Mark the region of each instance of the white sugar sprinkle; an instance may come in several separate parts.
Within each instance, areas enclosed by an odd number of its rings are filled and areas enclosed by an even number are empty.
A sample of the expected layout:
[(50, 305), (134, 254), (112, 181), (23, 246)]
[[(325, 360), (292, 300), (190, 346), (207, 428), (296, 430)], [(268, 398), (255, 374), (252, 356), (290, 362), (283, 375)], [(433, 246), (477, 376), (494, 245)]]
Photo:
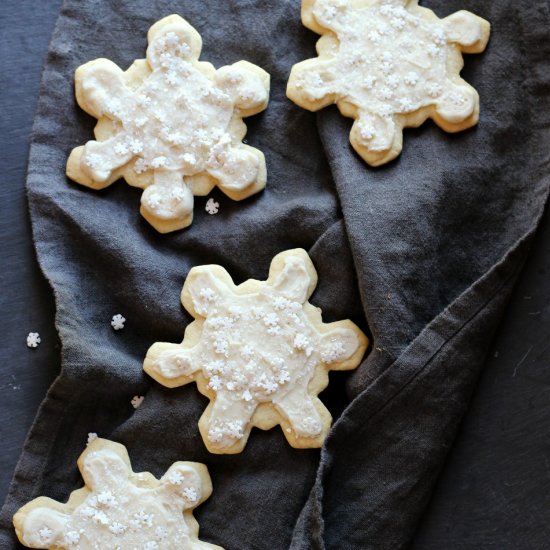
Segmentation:
[(126, 320), (121, 314), (117, 314), (112, 317), (111, 324), (114, 330), (120, 330), (124, 328), (124, 323), (125, 325)]
[(217, 214), (219, 210), (219, 203), (215, 202), (213, 198), (210, 198), (207, 202), (205, 208), (206, 212), (212, 215)]
[(39, 333), (35, 332), (30, 332), (27, 337), (26, 341), (29, 348), (37, 348), (40, 343), (41, 343), (41, 339)]

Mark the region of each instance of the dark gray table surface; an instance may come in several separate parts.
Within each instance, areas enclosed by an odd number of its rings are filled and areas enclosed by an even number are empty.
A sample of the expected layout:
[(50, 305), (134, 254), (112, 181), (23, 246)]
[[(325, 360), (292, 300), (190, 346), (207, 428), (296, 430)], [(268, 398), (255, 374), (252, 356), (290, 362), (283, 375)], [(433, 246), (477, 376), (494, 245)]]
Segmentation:
[[(0, 56), (3, 72), (0, 97), (0, 161), (1, 165), (0, 208), (1, 263), (0, 278), (2, 290), (0, 324), (3, 341), (0, 352), (0, 407), (2, 451), (0, 455), (0, 492), (3, 501), (27, 432), (47, 389), (59, 370), (59, 342), (54, 325), (54, 302), (51, 289), (39, 270), (33, 246), (25, 190), (25, 180), (30, 136), (39, 90), (42, 69), (61, 0), (5, 0), (0, 3)], [(35, 349), (26, 348), (26, 336), (31, 331), (40, 333), (43, 343)]]
[[(550, 217), (547, 213), (530, 257), (493, 346), (470, 409), (417, 535), (414, 547), (419, 549), (492, 548), (523, 548), (522, 532), (548, 522), (550, 500), (550, 437), (540, 438), (541, 429), (550, 434)], [(0, 96), (1, 132), (0, 158), (2, 179), (0, 190), (1, 280), (2, 290), (0, 325), (3, 342), (0, 351), (0, 407), (2, 451), (0, 455), (0, 493), (3, 501), (28, 429), (49, 385), (59, 370), (59, 342), (54, 324), (55, 307), (51, 289), (41, 274), (35, 257), (25, 195), (25, 178), (30, 132), (39, 89), (40, 76), (50, 37), (59, 10), (60, 0), (4, 0), (0, 5), (0, 59), (4, 71)], [(31, 331), (39, 332), (43, 342), (35, 351), (26, 347), (26, 335)], [(492, 491), (479, 492), (475, 482), (482, 478), (491, 481)]]

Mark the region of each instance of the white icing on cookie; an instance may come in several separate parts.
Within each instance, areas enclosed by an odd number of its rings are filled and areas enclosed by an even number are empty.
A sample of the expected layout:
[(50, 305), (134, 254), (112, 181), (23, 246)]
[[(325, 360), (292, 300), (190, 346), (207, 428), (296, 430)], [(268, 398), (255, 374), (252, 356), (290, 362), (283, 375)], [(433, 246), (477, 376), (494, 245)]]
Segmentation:
[(356, 367), (361, 359), (367, 340), (354, 324), (349, 321), (324, 325), (319, 311), (306, 302), (316, 284), (315, 271), (305, 251), (296, 250), (281, 254), (273, 260), (268, 282), (250, 281), (236, 288), (226, 271), (218, 266), (205, 266), (192, 269), (183, 287), (182, 300), (187, 310), (197, 318), (197, 337), (185, 338), (181, 345), (155, 344), (147, 353), (144, 369), (162, 383), (171, 387), (187, 383), (199, 376), (205, 393), (214, 400), (207, 412), (204, 431), (209, 449), (219, 452), (244, 447), (257, 407), (262, 404), (271, 404), (281, 418), (291, 426), (294, 437), (319, 440), (326, 429), (323, 406), (310, 389), (310, 384), (320, 370)]
[(77, 69), (76, 88), (79, 104), (94, 117), (114, 121), (105, 139), (89, 142), (82, 148), (76, 148), (68, 164), (68, 176), (80, 183), (97, 188), (106, 187), (122, 174), (133, 185), (146, 188), (142, 198), (142, 213), (160, 232), (190, 225), (193, 207), (193, 194), (205, 194), (216, 184), (229, 195), (238, 199), (259, 191), (265, 184), (265, 160), (259, 151), (241, 143), (245, 130), (242, 118), (261, 111), (267, 106), (270, 76), (258, 67), (243, 61), (215, 70), (210, 64), (198, 61), (201, 47), (200, 35), (180, 16), (168, 16), (150, 29), (146, 69), (141, 65), (125, 73), (113, 63), (104, 59), (93, 61)]
[(316, 110), (336, 102), (343, 113), (356, 119), (351, 136), (352, 144), (370, 165), (382, 164), (394, 158), (402, 148), (402, 126), (421, 124), (429, 115), (447, 130), (456, 131), (477, 123), (479, 100), (477, 92), (457, 75), (462, 66), (461, 51), (480, 52), (485, 48), (489, 33), (489, 23), (463, 10), (440, 21), (430, 10), (419, 7), (415, 2), (391, 0), (368, 0), (359, 4), (350, 0), (303, 0), (303, 20), (307, 26), (324, 35), (319, 42), (320, 57), (295, 64), (290, 75), (287, 93), (292, 100), (307, 109)]
[(79, 505), (62, 504), (40, 497), (19, 511), (14, 520), (22, 543), (31, 548), (58, 548), (64, 550), (130, 549), (151, 550), (196, 550), (216, 547), (197, 540), (195, 528), (189, 525), (183, 511), (187, 513), (210, 495), (210, 486), (203, 494), (203, 478), (208, 475), (203, 465), (179, 462), (172, 465), (160, 481), (147, 473), (133, 474), (124, 447), (97, 438), (88, 447), (79, 460), (79, 466), (87, 487), (74, 493), (71, 501), (76, 494)]

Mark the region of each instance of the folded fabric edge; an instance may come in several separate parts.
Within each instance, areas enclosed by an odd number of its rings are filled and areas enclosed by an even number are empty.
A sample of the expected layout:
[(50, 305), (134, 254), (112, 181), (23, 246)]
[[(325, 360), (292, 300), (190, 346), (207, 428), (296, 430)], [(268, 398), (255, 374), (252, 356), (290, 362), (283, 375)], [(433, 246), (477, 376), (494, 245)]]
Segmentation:
[[(550, 178), (548, 174), (550, 150), (534, 163), (537, 168), (536, 173), (532, 175), (533, 180), (547, 180), (541, 187), (539, 211), (531, 227), (508, 251), (501, 260), (467, 289), (424, 328), (399, 357), (395, 360), (354, 399), (333, 426), (321, 451), (321, 458), (316, 480), (309, 497), (297, 521), (289, 550), (325, 549), (325, 523), (323, 515), (324, 480), (331, 468), (330, 454), (326, 451), (333, 443), (340, 426), (345, 423), (346, 416), (356, 407), (363, 406), (363, 400), (370, 398), (373, 388), (386, 384), (385, 392), (386, 399), (369, 407), (371, 419), (377, 414), (444, 349), (446, 344), (476, 319), (493, 300), (502, 292), (510, 293), (520, 274), (528, 256), (529, 250), (543, 215), (550, 187)], [(526, 36), (522, 34), (523, 40), (522, 49), (529, 52), (526, 62), (534, 69), (526, 83), (529, 90), (529, 103), (540, 114), (549, 112), (550, 100), (545, 92), (548, 86), (550, 64), (548, 32), (549, 8), (546, 0), (541, 0), (523, 8), (529, 12), (527, 19), (533, 23)], [(539, 118), (533, 130), (541, 134), (548, 133), (550, 120)], [(473, 298), (480, 300), (475, 307), (473, 302), (468, 313), (463, 303)], [(536, 99), (537, 92), (546, 99), (546, 110), (540, 107), (540, 98)], [(461, 326), (457, 326), (459, 312), (468, 319)], [(417, 353), (424, 361), (416, 360), (407, 366), (407, 361), (414, 358)], [(396, 370), (400, 374), (398, 382), (391, 379)], [(423, 512), (423, 508), (417, 511), (417, 524)], [(426, 345), (430, 338), (434, 339), (431, 346)], [(433, 480), (431, 492), (437, 480)], [(483, 292), (488, 297), (483, 300)], [(500, 317), (505, 311), (503, 306)]]
[[(503, 292), (509, 292), (513, 287), (523, 267), (540, 220), (537, 220), (536, 226), (521, 238), (499, 263), (466, 290), (425, 328), (419, 335), (391, 365), (353, 400), (333, 426), (322, 449), (320, 463), (315, 484), (309, 498), (296, 524), (290, 548), (291, 550), (324, 549), (323, 486), (324, 480), (331, 469), (331, 453), (327, 450), (336, 444), (341, 425), (346, 430), (346, 417), (357, 408), (364, 408), (362, 418), (366, 422), (371, 420), (415, 378), (422, 372), (457, 334), (469, 326), (491, 302)], [(372, 394), (384, 395), (384, 400), (368, 402)], [(420, 518), (422, 510), (417, 511)]]

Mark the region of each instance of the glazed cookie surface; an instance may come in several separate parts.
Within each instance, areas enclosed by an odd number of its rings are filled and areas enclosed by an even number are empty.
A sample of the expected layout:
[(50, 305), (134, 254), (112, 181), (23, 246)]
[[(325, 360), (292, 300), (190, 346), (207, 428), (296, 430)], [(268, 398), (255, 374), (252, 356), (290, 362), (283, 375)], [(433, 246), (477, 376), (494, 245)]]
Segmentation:
[(486, 48), (491, 27), (487, 21), (466, 11), (460, 11), (440, 20), (431, 10), (418, 6), (418, 0), (302, 0), (302, 20), (304, 25), (322, 36), (317, 43), (318, 57), (300, 62), (292, 68), (287, 88), (288, 98), (303, 107), (314, 112), (335, 102), (343, 115), (355, 119), (350, 135), (350, 142), (359, 155), (370, 165), (377, 166), (388, 162), (398, 156), (402, 150), (403, 128), (419, 126), (429, 117), (447, 132), (457, 132), (475, 125), (479, 118), (479, 97), (477, 91), (459, 76), (464, 63), (462, 53), (480, 53)]
[(144, 362), (145, 371), (166, 387), (176, 387), (195, 381), (200, 391), (212, 400), (199, 421), (199, 428), (208, 451), (215, 453), (237, 453), (243, 450), (253, 426), (268, 430), (279, 423), (289, 444), (297, 448), (313, 448), (321, 446), (330, 428), (332, 417), (317, 396), (328, 385), (328, 371), (354, 369), (359, 365), (368, 344), (367, 338), (355, 324), (348, 320), (326, 324), (322, 321), (321, 310), (307, 302), (317, 284), (317, 273), (308, 255), (302, 248), (279, 253), (272, 261), (267, 281), (249, 280), (236, 286), (225, 269), (214, 264), (192, 268), (183, 287), (181, 298), (183, 306), (196, 319), (187, 327), (182, 344), (156, 343), (150, 348)]
[(141, 199), (141, 215), (162, 234), (191, 225), (193, 214), (193, 195), (207, 195), (216, 184), (231, 199), (241, 200), (263, 189), (266, 181), (265, 156), (258, 150), (242, 143), (247, 128), (241, 119), (266, 109), (269, 93), (269, 75), (259, 67), (245, 61), (215, 69), (210, 63), (198, 61), (202, 45), (201, 37), (191, 25), (177, 15), (171, 15), (154, 24), (148, 32), (147, 59), (135, 61), (126, 72), (107, 59), (96, 59), (78, 68), (75, 75), (76, 98), (81, 108), (99, 120), (94, 131), (96, 139), (74, 149), (67, 162), (67, 176), (78, 183), (96, 189), (105, 188), (122, 176), (130, 185), (145, 189)]
[(78, 465), (85, 483), (84, 487), (73, 492), (66, 504), (44, 497), (38, 497), (20, 509), (14, 516), (14, 524), (19, 541), (29, 548), (60, 550), (94, 550), (99, 549), (126, 550), (130, 549), (153, 550), (223, 550), (219, 547), (198, 540), (199, 526), (192, 514), (193, 509), (207, 499), (213, 491), (207, 469), (203, 464), (188, 462), (175, 462), (159, 481), (148, 472), (134, 474), (125, 446), (98, 437), (90, 443), (78, 460)]

